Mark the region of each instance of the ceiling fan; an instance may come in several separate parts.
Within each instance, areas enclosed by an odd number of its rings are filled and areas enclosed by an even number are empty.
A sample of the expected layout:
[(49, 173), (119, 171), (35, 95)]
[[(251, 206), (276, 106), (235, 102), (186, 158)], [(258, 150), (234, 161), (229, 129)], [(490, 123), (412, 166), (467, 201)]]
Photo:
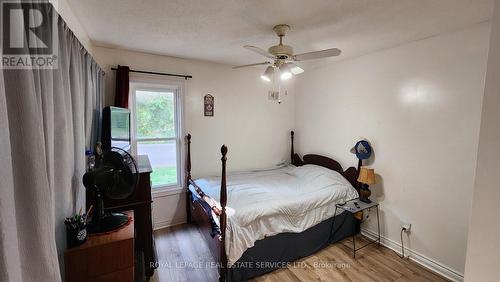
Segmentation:
[(278, 71), (281, 79), (284, 80), (288, 79), (295, 75), (302, 73), (305, 71), (294, 62), (337, 56), (341, 54), (341, 50), (334, 48), (298, 54), (293, 54), (293, 49), (291, 46), (283, 44), (283, 38), (290, 29), (290, 26), (285, 24), (281, 24), (274, 26), (273, 30), (279, 38), (279, 44), (272, 46), (266, 51), (258, 47), (249, 45), (242, 46), (245, 48), (272, 60), (272, 61), (236, 66), (232, 69), (264, 65), (269, 65), (261, 77), (264, 81), (270, 81), (275, 71)]

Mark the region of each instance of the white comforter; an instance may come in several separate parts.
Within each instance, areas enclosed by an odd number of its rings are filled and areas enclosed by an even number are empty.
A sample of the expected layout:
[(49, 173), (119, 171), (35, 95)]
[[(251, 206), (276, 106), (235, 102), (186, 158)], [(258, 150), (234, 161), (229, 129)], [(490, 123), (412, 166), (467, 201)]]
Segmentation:
[[(305, 165), (300, 167), (288, 166), (282, 168), (270, 170), (228, 174), (227, 181), (227, 187), (228, 199), (226, 208), (227, 212), (226, 251), (230, 265), (237, 261), (245, 251), (253, 246), (256, 241), (279, 233), (290, 232), (301, 232), (333, 216), (335, 211), (334, 204), (359, 197), (357, 192), (343, 176), (332, 170), (314, 165)], [(217, 201), (220, 199), (220, 177), (209, 177), (195, 180), (205, 193)]]

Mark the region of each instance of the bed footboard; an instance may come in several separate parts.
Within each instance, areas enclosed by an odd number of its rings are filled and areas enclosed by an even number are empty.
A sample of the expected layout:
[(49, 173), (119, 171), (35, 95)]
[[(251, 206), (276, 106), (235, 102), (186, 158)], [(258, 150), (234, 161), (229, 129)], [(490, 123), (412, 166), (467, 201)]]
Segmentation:
[[(186, 137), (187, 151), (186, 158), (186, 178), (185, 182), (186, 196), (186, 211), (188, 223), (195, 223), (207, 243), (212, 255), (216, 261), (218, 268), (220, 281), (225, 281), (227, 273), (227, 256), (225, 250), (225, 231), (227, 222), (226, 213), (227, 196), (226, 177), (226, 156), (228, 149), (224, 144), (221, 148), (222, 162), (221, 184), (220, 197), (220, 209), (205, 195), (201, 189), (191, 177), (191, 156), (190, 152), (191, 136), (189, 133)], [(219, 224), (215, 221), (214, 216), (218, 217)]]

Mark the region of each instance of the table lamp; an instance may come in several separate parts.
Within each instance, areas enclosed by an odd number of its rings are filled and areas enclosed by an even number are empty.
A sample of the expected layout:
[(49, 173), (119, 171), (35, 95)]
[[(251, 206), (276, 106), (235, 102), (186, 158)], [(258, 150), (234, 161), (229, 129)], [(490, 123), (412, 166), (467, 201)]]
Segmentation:
[(369, 198), (370, 194), (371, 196), (371, 192), (369, 189), (369, 185), (377, 183), (376, 182), (374, 170), (374, 169), (369, 168), (365, 167), (361, 167), (359, 172), (359, 176), (357, 180), (359, 182), (363, 184), (359, 192), (359, 200), (366, 203), (371, 203), (371, 201)]

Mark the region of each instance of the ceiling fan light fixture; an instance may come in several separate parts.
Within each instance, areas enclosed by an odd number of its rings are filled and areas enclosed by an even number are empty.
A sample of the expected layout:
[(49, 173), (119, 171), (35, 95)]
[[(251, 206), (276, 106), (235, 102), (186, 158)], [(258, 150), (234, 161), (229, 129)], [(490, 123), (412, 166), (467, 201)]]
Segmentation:
[(273, 60), (274, 62), (269, 61), (261, 63), (251, 64), (233, 67), (234, 68), (250, 67), (252, 66), (273, 64), (273, 70), (269, 66), (261, 77), (265, 81), (270, 82), (279, 76), (283, 80), (290, 79), (293, 75), (297, 75), (305, 72), (302, 68), (294, 63), (298, 61), (312, 60), (337, 56), (341, 55), (341, 50), (337, 48), (333, 48), (309, 52), (298, 54), (294, 54), (293, 47), (285, 44), (283, 44), (283, 37), (285, 37), (290, 29), (290, 26), (285, 24), (279, 24), (274, 27), (273, 30), (279, 38), (279, 43), (267, 49), (267, 51), (258, 47), (250, 45), (245, 45), (244, 48), (265, 57)]
[(274, 71), (274, 68), (272, 66), (268, 66), (265, 71), (261, 76), (261, 79), (265, 81), (270, 82)]
[(287, 80), (291, 78), (292, 76), (291, 68), (290, 67), (289, 63), (284, 63), (279, 67), (281, 75), (280, 73), (280, 76), (281, 80)]
[(293, 63), (293, 68), (292, 66), (290, 70), (292, 74), (296, 75), (300, 74), (304, 72), (304, 70), (298, 66), (294, 64)]
[(288, 71), (282, 71), (280, 77), (283, 80), (287, 80), (291, 78), (292, 77), (292, 73)]
[(288, 72), (294, 75), (296, 75), (300, 74), (304, 72), (305, 71), (294, 63), (292, 62), (288, 62), (284, 64), (283, 64), (281, 68), (281, 70), (287, 71)]

